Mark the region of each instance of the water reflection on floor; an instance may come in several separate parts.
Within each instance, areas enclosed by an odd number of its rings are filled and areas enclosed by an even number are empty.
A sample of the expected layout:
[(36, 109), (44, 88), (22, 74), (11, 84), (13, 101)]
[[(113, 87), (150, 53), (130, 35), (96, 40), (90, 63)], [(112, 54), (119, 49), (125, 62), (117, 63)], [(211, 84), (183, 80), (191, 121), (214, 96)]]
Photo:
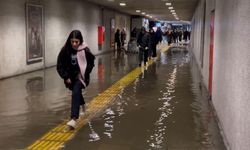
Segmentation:
[(82, 149), (91, 150), (152, 150), (156, 149), (163, 150), (214, 150), (222, 150), (226, 149), (224, 145), (211, 108), (208, 101), (208, 94), (206, 88), (203, 86), (200, 74), (193, 58), (186, 50), (173, 49), (167, 53), (161, 53), (160, 57), (161, 59), (153, 64), (146, 70), (130, 85), (123, 90), (116, 98), (115, 103), (104, 111), (102, 115), (95, 118), (79, 131), (75, 138), (66, 145), (65, 149), (70, 150)]
[[(209, 107), (207, 91), (203, 85), (201, 79), (198, 69), (194, 60), (186, 50), (173, 49), (167, 53), (159, 53), (159, 60), (154, 63), (146, 70), (131, 84), (122, 90), (112, 105), (105, 110), (101, 115), (96, 117), (83, 127), (72, 140), (66, 144), (65, 149), (72, 150), (150, 150), (158, 149), (161, 150), (171, 149), (186, 150), (224, 150), (225, 148), (213, 115), (211, 107)], [(70, 92), (65, 87), (62, 81), (57, 74), (55, 68), (51, 68), (43, 71), (39, 71), (3, 80), (0, 81), (0, 149), (22, 149), (29, 145), (51, 129), (69, 117), (70, 101)], [(85, 100), (88, 102), (136, 67), (138, 66), (137, 59), (137, 54), (132, 54), (126, 55), (123, 53), (118, 54), (111, 53), (104, 55), (98, 56), (96, 60), (96, 65), (91, 75), (91, 83), (84, 93)]]

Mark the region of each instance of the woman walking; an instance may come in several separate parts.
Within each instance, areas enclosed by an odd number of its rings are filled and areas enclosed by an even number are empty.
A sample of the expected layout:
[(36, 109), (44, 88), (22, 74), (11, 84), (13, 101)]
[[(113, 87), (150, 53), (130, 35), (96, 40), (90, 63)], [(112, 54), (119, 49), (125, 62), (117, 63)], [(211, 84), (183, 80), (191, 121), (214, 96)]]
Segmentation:
[(95, 57), (90, 51), (90, 50), (87, 45), (83, 42), (83, 38), (81, 32), (78, 30), (73, 30), (68, 37), (68, 38), (65, 44), (61, 50), (58, 56), (57, 63), (57, 69), (58, 73), (63, 80), (64, 80), (65, 86), (70, 90), (72, 91), (71, 110), (71, 120), (66, 124), (69, 126), (73, 128), (73, 130), (76, 126), (76, 122), (79, 117), (79, 112), (80, 106), (85, 107), (85, 103), (84, 99), (82, 95), (82, 89), (84, 89), (88, 86), (90, 79), (90, 74), (94, 66), (94, 63)]

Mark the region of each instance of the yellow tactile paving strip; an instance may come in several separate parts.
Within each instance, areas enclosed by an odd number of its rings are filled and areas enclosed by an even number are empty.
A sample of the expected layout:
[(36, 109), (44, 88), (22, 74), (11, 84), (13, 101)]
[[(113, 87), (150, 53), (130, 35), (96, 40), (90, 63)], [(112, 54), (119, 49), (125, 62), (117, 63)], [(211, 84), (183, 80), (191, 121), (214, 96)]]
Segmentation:
[(160, 46), (161, 52), (165, 52), (172, 46), (167, 46), (163, 44), (162, 44), (161, 48)]
[[(68, 141), (73, 138), (73, 137), (78, 131), (81, 128), (90, 120), (106, 108), (109, 104), (113, 102), (115, 97), (121, 92), (121, 90), (134, 81), (142, 72), (141, 73), (141, 68), (138, 67), (125, 76), (114, 84), (109, 88), (89, 102), (87, 110), (85, 114), (78, 119), (77, 128), (74, 130), (69, 130), (65, 123), (68, 121), (65, 121), (54, 128), (52, 129), (47, 133), (27, 148), (29, 150), (57, 150), (63, 148), (64, 144)], [(170, 46), (161, 46), (161, 51), (164, 52), (168, 50)], [(153, 62), (151, 59), (149, 63), (150, 66)]]

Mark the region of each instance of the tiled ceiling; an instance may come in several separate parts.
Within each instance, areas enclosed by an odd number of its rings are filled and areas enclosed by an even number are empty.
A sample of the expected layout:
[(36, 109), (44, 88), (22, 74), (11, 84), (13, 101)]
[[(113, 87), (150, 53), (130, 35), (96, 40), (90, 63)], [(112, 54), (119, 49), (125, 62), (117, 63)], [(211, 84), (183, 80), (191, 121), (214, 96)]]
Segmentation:
[[(138, 15), (145, 16), (140, 13), (137, 13), (136, 10), (140, 10), (144, 12), (153, 18), (157, 18), (159, 20), (172, 21), (176, 21), (176, 19), (173, 15), (168, 8), (170, 6), (166, 6), (165, 3), (170, 2), (174, 9), (176, 13), (179, 20), (187, 21), (191, 21), (194, 12), (196, 7), (199, 0), (86, 0), (97, 4), (98, 4), (102, 6), (105, 6), (116, 10), (122, 12), (132, 15)], [(122, 2), (126, 3), (126, 6), (122, 7), (118, 3)]]

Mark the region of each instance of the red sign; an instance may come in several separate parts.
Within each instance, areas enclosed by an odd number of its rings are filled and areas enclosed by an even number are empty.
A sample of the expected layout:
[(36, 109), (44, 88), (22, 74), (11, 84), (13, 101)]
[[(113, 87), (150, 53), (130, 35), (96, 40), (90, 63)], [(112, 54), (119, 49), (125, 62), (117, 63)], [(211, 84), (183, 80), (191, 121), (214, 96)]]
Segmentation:
[(208, 86), (210, 97), (212, 94), (212, 88), (213, 72), (213, 59), (214, 43), (214, 19), (215, 13), (213, 10), (211, 13), (210, 31), (210, 47), (209, 62), (209, 81)]
[(98, 26), (98, 45), (102, 45), (104, 43), (104, 39), (105, 27), (103, 26)]

